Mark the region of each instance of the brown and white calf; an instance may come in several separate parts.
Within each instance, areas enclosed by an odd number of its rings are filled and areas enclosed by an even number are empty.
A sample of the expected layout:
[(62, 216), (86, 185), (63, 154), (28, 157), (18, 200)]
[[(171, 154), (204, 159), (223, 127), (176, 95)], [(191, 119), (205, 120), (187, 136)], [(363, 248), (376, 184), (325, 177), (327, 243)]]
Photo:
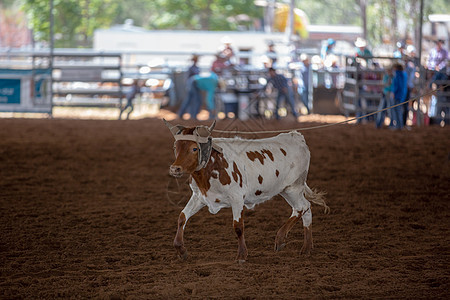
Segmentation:
[(215, 214), (222, 208), (231, 207), (233, 215), (233, 226), (238, 239), (238, 250), (237, 261), (244, 262), (247, 258), (247, 249), (244, 236), (243, 208), (252, 209), (255, 205), (266, 201), (279, 194), (285, 199), (292, 208), (292, 215), (282, 227), (278, 230), (275, 241), (275, 250), (280, 250), (284, 247), (287, 234), (301, 217), (304, 228), (304, 242), (301, 252), (309, 254), (313, 247), (312, 234), (312, 215), (310, 207), (310, 201), (325, 207), (325, 212), (329, 211), (322, 194), (311, 190), (306, 183), (310, 160), (310, 153), (303, 136), (295, 131), (264, 139), (250, 140), (238, 138), (214, 138), (210, 137), (215, 121), (211, 127), (201, 126), (187, 128), (180, 125), (173, 126), (164, 120), (175, 138), (174, 148), (176, 160), (170, 167), (170, 175), (177, 177), (187, 174), (191, 175), (190, 187), (193, 193), (186, 206), (179, 215), (177, 232), (174, 241), (174, 245), (180, 258), (186, 258), (187, 254), (183, 239), (183, 235), (187, 220), (206, 205), (211, 213)]

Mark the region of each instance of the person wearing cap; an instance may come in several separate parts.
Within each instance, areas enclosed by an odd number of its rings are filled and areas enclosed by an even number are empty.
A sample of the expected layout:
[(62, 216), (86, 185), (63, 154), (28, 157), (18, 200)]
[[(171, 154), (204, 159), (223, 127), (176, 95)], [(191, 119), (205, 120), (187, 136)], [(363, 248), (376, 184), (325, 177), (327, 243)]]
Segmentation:
[(322, 47), (320, 55), (323, 61), (325, 61), (328, 55), (332, 54), (333, 52), (333, 50), (336, 44), (336, 42), (334, 39), (330, 38), (329, 38), (324, 46)]
[(399, 42), (396, 43), (397, 49), (393, 54), (394, 58), (400, 58), (400, 59), (404, 57), (405, 55), (405, 45), (404, 43), (399, 41)]
[(444, 39), (440, 39), (436, 40), (436, 47), (435, 47), (430, 50), (427, 62), (427, 69), (430, 70), (438, 72), (444, 69), (446, 66), (448, 58), (448, 51), (443, 47), (444, 43)]
[(235, 54), (233, 49), (231, 45), (232, 43), (232, 39), (228, 36), (224, 36), (221, 40), (223, 46), (219, 48), (222, 57), (226, 58), (225, 59), (226, 64), (230, 65), (230, 66), (235, 64)]
[(355, 42), (356, 50), (355, 48), (356, 56), (357, 57), (365, 58), (369, 58), (373, 57), (373, 55), (369, 49), (367, 49), (367, 42), (365, 39), (358, 37), (356, 41)]

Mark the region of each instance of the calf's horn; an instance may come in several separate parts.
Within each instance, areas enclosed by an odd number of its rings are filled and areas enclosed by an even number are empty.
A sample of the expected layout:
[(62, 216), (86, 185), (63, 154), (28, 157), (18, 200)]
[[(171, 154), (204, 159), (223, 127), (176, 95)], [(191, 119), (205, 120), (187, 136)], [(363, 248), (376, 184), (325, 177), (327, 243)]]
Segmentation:
[(214, 120), (212, 124), (209, 128), (210, 134), (212, 132), (216, 124), (216, 120)]
[(179, 132), (185, 128), (184, 126), (180, 125), (172, 126), (174, 125), (172, 125), (167, 121), (163, 118), (163, 120), (164, 124), (168, 127), (172, 134), (175, 135), (179, 133)]

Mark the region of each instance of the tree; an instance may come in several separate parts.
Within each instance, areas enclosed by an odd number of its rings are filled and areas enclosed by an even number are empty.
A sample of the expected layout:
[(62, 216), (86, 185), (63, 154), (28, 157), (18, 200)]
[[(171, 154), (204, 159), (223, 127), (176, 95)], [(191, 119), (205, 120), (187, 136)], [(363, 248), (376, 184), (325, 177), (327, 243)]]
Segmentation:
[[(65, 47), (90, 46), (94, 30), (97, 28), (110, 26), (118, 7), (118, 0), (54, 0), (54, 19), (55, 47)], [(37, 41), (49, 41), (50, 24), (48, 20), (50, 19), (50, 4), (48, 0), (24, 0), (23, 8), (28, 13), (30, 26), (35, 33), (35, 37)]]
[(162, 13), (155, 21), (153, 28), (169, 28), (188, 29), (211, 30), (237, 30), (238, 24), (228, 21), (229, 17), (243, 14), (247, 15), (251, 18), (262, 18), (262, 10), (255, 6), (252, 0), (194, 0), (190, 1), (180, 0), (157, 0), (158, 3)]
[[(100, 28), (107, 28), (114, 24), (122, 24), (125, 20), (130, 18), (134, 20), (134, 24), (150, 29), (226, 30), (238, 30), (241, 24), (234, 21), (236, 16), (249, 16), (241, 19), (247, 19), (247, 25), (256, 20), (262, 19), (263, 9), (254, 5), (254, 0), (147, 0), (54, 0), (55, 11), (55, 47), (87, 47), (91, 45), (94, 30)], [(408, 35), (417, 40), (417, 26), (419, 19), (419, 0), (296, 0), (296, 6), (304, 11), (309, 17), (311, 24), (324, 24), (331, 25), (335, 24), (352, 25), (367, 26), (367, 38), (373, 46), (388, 41), (395, 43), (399, 39), (405, 39)], [(3, 6), (22, 3), (37, 41), (49, 41), (49, 0), (1, 0)], [(450, 13), (448, 0), (425, 0), (425, 17), (431, 13)], [(363, 19), (362, 2), (368, 15)], [(397, 25), (406, 23), (408, 27), (404, 28)]]

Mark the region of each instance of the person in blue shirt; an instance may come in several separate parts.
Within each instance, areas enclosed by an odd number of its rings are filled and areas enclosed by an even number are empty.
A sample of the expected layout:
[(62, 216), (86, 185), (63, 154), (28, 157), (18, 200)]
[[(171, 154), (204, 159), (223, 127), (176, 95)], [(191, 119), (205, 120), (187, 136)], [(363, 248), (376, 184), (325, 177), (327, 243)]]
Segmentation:
[(217, 87), (218, 83), (218, 76), (213, 72), (209, 72), (211, 73), (192, 75), (187, 98), (183, 101), (182, 105), (178, 114), (181, 119), (187, 110), (192, 118), (195, 119), (200, 110), (202, 103), (202, 98), (201, 91), (205, 91), (207, 93), (206, 98), (206, 105), (210, 115), (209, 118), (211, 119), (215, 118), (215, 91)]
[(406, 51), (405, 45), (404, 43), (399, 41), (399, 42), (396, 43), (397, 49), (393, 54), (394, 58), (404, 58), (405, 54), (405, 49)]
[(385, 111), (380, 111), (392, 105), (392, 100), (391, 102), (392, 97), (391, 92), (392, 81), (394, 76), (392, 67), (389, 67), (383, 77), (383, 96), (380, 102), (378, 109), (380, 112), (377, 113), (376, 118), (376, 123), (375, 121), (376, 128), (381, 128), (384, 122), (385, 116), (388, 112), (389, 116), (393, 115), (389, 112)]
[(295, 108), (295, 102), (293, 92), (291, 87), (288, 83), (287, 78), (281, 74), (278, 74), (274, 68), (269, 68), (269, 76), (268, 83), (271, 83), (278, 92), (276, 103), (275, 116), (277, 120), (280, 119), (278, 112), (281, 100), (284, 98), (291, 108), (291, 110), (297, 121), (298, 115)]
[(336, 42), (334, 39), (330, 38), (326, 41), (328, 42), (322, 47), (320, 55), (323, 61), (325, 61), (328, 55), (333, 54), (333, 49), (336, 44)]
[[(392, 80), (391, 90), (393, 98), (393, 105), (395, 105), (406, 101), (408, 87), (407, 82), (407, 75), (403, 68), (402, 64), (394, 64), (394, 76)], [(404, 126), (403, 117), (403, 111), (404, 105), (400, 105), (391, 109), (392, 115), (391, 127), (396, 129), (400, 129)]]

